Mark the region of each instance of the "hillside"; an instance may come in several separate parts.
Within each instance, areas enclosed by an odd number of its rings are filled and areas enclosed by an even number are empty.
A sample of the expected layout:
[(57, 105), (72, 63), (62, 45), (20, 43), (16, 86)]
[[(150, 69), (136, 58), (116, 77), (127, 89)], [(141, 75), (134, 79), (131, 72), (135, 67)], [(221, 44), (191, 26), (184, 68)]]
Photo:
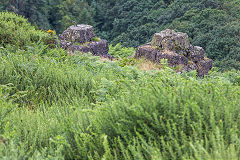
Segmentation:
[(107, 159), (129, 160), (152, 159), (159, 160), (188, 159), (237, 160), (240, 156), (240, 71), (234, 70), (222, 73), (213, 69), (208, 76), (202, 78), (196, 77), (196, 71), (186, 72), (178, 74), (163, 61), (159, 69), (153, 66), (144, 71), (139, 65), (147, 62), (141, 62), (126, 58), (134, 52), (134, 48), (129, 48), (119, 45), (110, 47), (110, 53), (119, 59), (112, 61), (107, 60), (103, 61), (98, 57), (94, 57), (89, 54), (76, 53), (72, 57), (64, 50), (55, 45), (55, 33), (37, 30), (27, 22), (25, 18), (11, 13), (1, 12), (0, 17), (0, 98), (0, 159)]
[(60, 33), (72, 24), (72, 19), (80, 24), (88, 24), (93, 25), (98, 31), (98, 36), (108, 40), (115, 45), (120, 42), (127, 47), (135, 47), (147, 43), (151, 39), (153, 34), (169, 28), (186, 33), (190, 36), (193, 45), (203, 47), (206, 51), (208, 57), (214, 60), (216, 66), (221, 70), (240, 69), (240, 21), (240, 4), (239, 0), (193, 0), (189, 1), (185, 0), (178, 1), (178, 0), (115, 0), (108, 1), (104, 0), (31, 0), (24, 0), (20, 1), (10, 0), (1, 0), (0, 5), (0, 10), (6, 10), (15, 12), (28, 18), (31, 23), (45, 29), (53, 29)]

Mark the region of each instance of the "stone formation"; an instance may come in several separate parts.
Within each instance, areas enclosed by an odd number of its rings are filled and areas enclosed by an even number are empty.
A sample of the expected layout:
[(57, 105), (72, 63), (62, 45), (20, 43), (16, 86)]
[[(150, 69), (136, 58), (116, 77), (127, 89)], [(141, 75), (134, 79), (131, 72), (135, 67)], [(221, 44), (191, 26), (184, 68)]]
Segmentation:
[(63, 47), (61, 48), (71, 51), (73, 55), (75, 51), (84, 52), (82, 53), (87, 53), (89, 52), (96, 56), (99, 56), (111, 59), (113, 58), (112, 56), (108, 54), (109, 48), (108, 43), (107, 41), (95, 36), (94, 30), (93, 26), (82, 24), (78, 25), (73, 25), (69, 27), (61, 34), (59, 38), (60, 40), (60, 47)]
[(203, 76), (208, 74), (208, 72), (212, 67), (213, 62), (212, 60), (207, 58), (205, 54), (205, 52), (203, 48), (198, 46), (192, 46), (189, 41), (188, 35), (186, 33), (178, 32), (173, 31), (175, 30), (168, 29), (166, 30), (159, 32), (161, 33), (156, 33), (153, 37), (151, 42), (144, 45), (138, 47), (136, 50), (135, 58), (139, 58), (143, 57), (151, 61), (159, 64), (161, 59), (167, 59), (168, 61), (168, 65), (174, 67), (180, 66), (182, 72), (184, 70), (186, 71), (197, 70), (198, 77), (199, 76)]

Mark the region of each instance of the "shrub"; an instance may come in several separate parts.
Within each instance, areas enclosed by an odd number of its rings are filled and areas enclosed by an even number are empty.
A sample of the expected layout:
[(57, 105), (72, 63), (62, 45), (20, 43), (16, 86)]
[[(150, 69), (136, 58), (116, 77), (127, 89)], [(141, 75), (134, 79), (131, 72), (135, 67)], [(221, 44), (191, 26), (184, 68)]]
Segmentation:
[(118, 43), (118, 44), (114, 46), (112, 45), (109, 46), (110, 52), (109, 50), (109, 54), (114, 56), (116, 58), (126, 58), (133, 55), (135, 52), (135, 48), (131, 47), (124, 47), (120, 44), (122, 43)]
[(17, 15), (13, 13), (5, 12), (0, 12), (0, 45), (4, 46), (5, 47), (8, 45), (12, 45), (18, 47), (25, 50), (26, 46), (27, 46), (40, 41), (43, 41), (45, 44), (52, 43), (52, 37), (51, 37), (46, 33), (44, 31), (36, 30), (24, 17)]

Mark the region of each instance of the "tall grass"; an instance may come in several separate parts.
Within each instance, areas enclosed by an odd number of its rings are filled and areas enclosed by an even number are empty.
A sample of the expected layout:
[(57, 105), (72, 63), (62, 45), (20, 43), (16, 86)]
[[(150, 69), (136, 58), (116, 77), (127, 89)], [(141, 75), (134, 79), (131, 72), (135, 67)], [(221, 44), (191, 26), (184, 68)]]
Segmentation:
[[(188, 73), (181, 75), (177, 74), (171, 69), (167, 67), (157, 72), (144, 72), (132, 67), (120, 67), (117, 62), (102, 62), (97, 58), (86, 55), (77, 54), (72, 57), (63, 55), (62, 50), (56, 50), (55, 55), (46, 53), (34, 54), (27, 51), (18, 51), (14, 54), (7, 50), (7, 55), (1, 56), (0, 67), (0, 77), (2, 97), (1, 104), (1, 119), (1, 135), (6, 141), (6, 145), (1, 145), (2, 158), (14, 157), (18, 159), (31, 158), (47, 158), (56, 157), (66, 159), (221, 159), (237, 159), (239, 155), (239, 115), (240, 93), (239, 86), (230, 79), (211, 76), (201, 79)], [(45, 52), (52, 52), (51, 48)], [(5, 108), (6, 103), (10, 106)], [(10, 155), (11, 151), (15, 153)]]

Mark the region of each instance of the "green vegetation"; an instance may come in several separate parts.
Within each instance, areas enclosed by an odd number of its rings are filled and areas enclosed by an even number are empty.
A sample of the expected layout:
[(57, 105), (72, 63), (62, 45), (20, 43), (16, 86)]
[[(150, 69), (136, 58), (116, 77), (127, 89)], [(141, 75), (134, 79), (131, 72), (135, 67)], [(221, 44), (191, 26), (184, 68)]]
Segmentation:
[(111, 44), (109, 47), (110, 51), (109, 52), (110, 55), (112, 55), (117, 58), (126, 58), (134, 55), (136, 50), (135, 48), (131, 47), (125, 47), (120, 44), (122, 43), (118, 43), (118, 44), (114, 46)]
[(6, 12), (0, 12), (0, 44), (4, 47), (8, 46), (9, 45), (17, 47), (15, 48), (20, 48), (22, 49), (34, 43), (41, 42), (39, 41), (46, 43), (50, 43), (52, 39), (48, 34), (41, 31), (37, 30), (26, 21), (28, 20), (20, 16), (16, 16), (15, 14)]
[(240, 71), (236, 70), (221, 73), (214, 70), (204, 78), (198, 78), (195, 71), (181, 74), (176, 74), (173, 69), (169, 68), (166, 61), (162, 61), (161, 70), (150, 70), (144, 71), (140, 70), (134, 65), (129, 66), (128, 61), (121, 66), (121, 62), (134, 52), (134, 48), (127, 48), (120, 45), (110, 47), (110, 53), (118, 57), (119, 61), (101, 61), (99, 57), (78, 53), (73, 56), (69, 56), (66, 51), (56, 47), (52, 47), (42, 42), (44, 38), (31, 40), (32, 36), (50, 38), (53, 36), (34, 29), (21, 17), (17, 17), (9, 13), (1, 13), (1, 19), (7, 19), (4, 17), (14, 17), (0, 24), (9, 23), (19, 31), (21, 26), (14, 25), (15, 19), (22, 20), (27, 27), (22, 29), (31, 29), (31, 34), (26, 33), (26, 38), (23, 34), (25, 43), (20, 43), (21, 37), (15, 36), (15, 42), (1, 39), (0, 58), (0, 159), (92, 159), (96, 160), (105, 159), (109, 160), (130, 159), (153, 159), (157, 160), (162, 159), (181, 159), (234, 160), (240, 158)]
[(99, 42), (102, 40), (98, 37), (94, 37), (92, 40), (92, 41)]
[(93, 25), (98, 36), (109, 41), (116, 46), (119, 42), (126, 47), (136, 47), (150, 41), (154, 33), (159, 32), (167, 28), (171, 28), (177, 31), (186, 32), (189, 36), (193, 45), (200, 46), (206, 50), (208, 57), (214, 60), (216, 66), (222, 70), (240, 69), (240, 48), (239, 44), (240, 16), (240, 4), (239, 0), (190, 0), (192, 1), (183, 0), (179, 1), (175, 0), (112, 0), (108, 1), (104, 0), (43, 0), (23, 0), (19, 1), (13, 0), (1, 0), (0, 5), (0, 10), (8, 10), (24, 16), (34, 25), (48, 30), (50, 28), (56, 30), (58, 34), (63, 32), (68, 26), (72, 25), (72, 20), (80, 23)]

